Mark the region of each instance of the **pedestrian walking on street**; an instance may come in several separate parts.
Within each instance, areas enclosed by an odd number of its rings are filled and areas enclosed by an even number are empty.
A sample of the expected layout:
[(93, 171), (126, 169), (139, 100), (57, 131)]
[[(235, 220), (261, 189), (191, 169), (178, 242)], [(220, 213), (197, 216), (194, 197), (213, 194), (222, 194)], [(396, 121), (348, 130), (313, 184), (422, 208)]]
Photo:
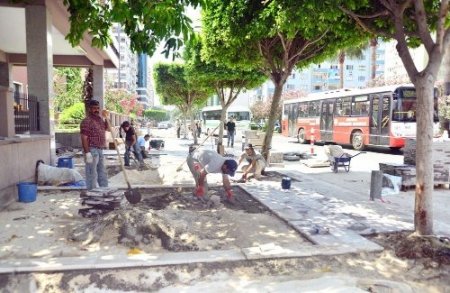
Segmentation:
[(181, 130), (181, 123), (179, 119), (177, 119), (176, 122), (176, 126), (177, 138), (180, 138)]
[(200, 138), (202, 129), (201, 125), (201, 121), (197, 121), (196, 125), (197, 129), (197, 137)]
[(206, 178), (207, 174), (212, 173), (222, 173), (223, 186), (225, 190), (228, 201), (233, 201), (233, 193), (228, 176), (234, 176), (236, 170), (238, 165), (234, 159), (222, 156), (213, 150), (205, 149), (199, 150), (191, 150), (187, 159), (187, 163), (195, 181), (196, 186), (195, 195), (200, 199), (204, 200), (204, 196), (207, 194), (208, 186)]
[(106, 145), (105, 133), (108, 128), (108, 122), (104, 119), (109, 116), (109, 112), (105, 110), (102, 111), (102, 115), (100, 115), (100, 109), (99, 102), (95, 100), (90, 100), (88, 103), (88, 116), (82, 120), (80, 126), (80, 133), (85, 162), (86, 184), (88, 190), (89, 190), (99, 187), (108, 187), (108, 182), (107, 175), (104, 163), (103, 149), (105, 149)]
[(228, 122), (226, 123), (227, 137), (227, 146), (230, 147), (230, 144), (233, 149), (234, 145), (234, 140), (236, 128), (236, 125), (234, 121), (234, 116), (230, 117)]
[(242, 177), (240, 180), (241, 182), (245, 182), (249, 173), (253, 173), (255, 179), (259, 180), (264, 172), (264, 169), (268, 166), (263, 156), (259, 152), (254, 149), (252, 143), (245, 146), (244, 152), (241, 155), (238, 165), (239, 165), (245, 160), (247, 163), (247, 165), (244, 165), (241, 169), (243, 173)]
[(138, 145), (137, 142), (137, 137), (135, 129), (132, 127), (128, 121), (124, 121), (121, 125), (120, 130), (120, 137), (122, 137), (122, 129), (124, 130), (125, 134), (125, 155), (124, 153), (125, 166), (128, 167), (130, 166), (130, 155), (131, 151), (134, 153), (135, 157), (139, 162), (140, 166), (140, 168), (146, 169), (146, 167), (142, 157), (141, 150)]

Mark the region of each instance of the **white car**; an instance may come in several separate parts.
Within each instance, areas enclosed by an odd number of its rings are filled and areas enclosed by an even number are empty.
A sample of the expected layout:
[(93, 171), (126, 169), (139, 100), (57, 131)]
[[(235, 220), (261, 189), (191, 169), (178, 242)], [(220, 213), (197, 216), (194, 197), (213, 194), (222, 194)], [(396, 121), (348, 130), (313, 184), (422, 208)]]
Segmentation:
[(157, 126), (159, 130), (160, 129), (167, 129), (171, 127), (172, 126), (170, 122), (171, 121), (161, 121), (163, 122), (159, 122)]

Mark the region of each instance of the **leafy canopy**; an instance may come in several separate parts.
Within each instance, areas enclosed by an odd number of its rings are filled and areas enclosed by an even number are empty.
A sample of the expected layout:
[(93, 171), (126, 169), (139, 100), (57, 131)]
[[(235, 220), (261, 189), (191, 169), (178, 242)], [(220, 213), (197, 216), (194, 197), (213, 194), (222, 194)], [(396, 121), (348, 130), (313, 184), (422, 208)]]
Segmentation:
[(367, 39), (368, 35), (356, 29), (352, 21), (336, 6), (335, 1), (329, 0), (320, 1), (294, 0), (290, 1), (284, 0), (263, 1), (253, 0), (248, 1), (232, 0), (212, 0), (203, 14), (204, 37), (206, 45), (203, 53), (206, 60), (216, 60), (232, 66), (236, 64), (244, 64), (250, 67), (263, 69), (267, 72), (289, 70), (290, 64), (301, 68), (313, 62), (318, 62), (335, 53), (338, 49), (355, 45)]
[(103, 0), (64, 0), (64, 4), (69, 8), (71, 26), (70, 31), (66, 38), (74, 47), (82, 40), (84, 33), (88, 32), (92, 37), (92, 45), (95, 47), (104, 47), (111, 43), (109, 32), (114, 23), (120, 23), (124, 28), (126, 34), (130, 37), (132, 50), (136, 52), (144, 52), (152, 55), (160, 42), (166, 39), (165, 52), (167, 56), (171, 50), (177, 50), (183, 43), (183, 39), (188, 39), (192, 32), (191, 21), (185, 13), (186, 7), (190, 5), (195, 8), (199, 5), (205, 4), (205, 0), (135, 0), (131, 1), (119, 0), (101, 1)]
[(212, 87), (205, 87), (194, 83), (186, 72), (186, 67), (184, 64), (174, 63), (169, 64), (159, 63), (155, 65), (154, 70), (155, 90), (162, 99), (163, 104), (168, 105), (174, 105), (183, 107), (203, 104), (212, 92)]

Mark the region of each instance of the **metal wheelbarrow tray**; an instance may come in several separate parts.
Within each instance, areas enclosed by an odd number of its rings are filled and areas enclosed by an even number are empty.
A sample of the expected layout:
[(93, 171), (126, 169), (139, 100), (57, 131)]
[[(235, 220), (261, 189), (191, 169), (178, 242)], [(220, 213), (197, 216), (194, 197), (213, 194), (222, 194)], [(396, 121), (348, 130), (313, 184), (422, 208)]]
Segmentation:
[(338, 157), (330, 157), (330, 165), (333, 172), (336, 173), (338, 172), (338, 168), (341, 167), (347, 172), (349, 172), (350, 168), (351, 159), (365, 152), (360, 152), (352, 156), (348, 155), (350, 154), (345, 153)]

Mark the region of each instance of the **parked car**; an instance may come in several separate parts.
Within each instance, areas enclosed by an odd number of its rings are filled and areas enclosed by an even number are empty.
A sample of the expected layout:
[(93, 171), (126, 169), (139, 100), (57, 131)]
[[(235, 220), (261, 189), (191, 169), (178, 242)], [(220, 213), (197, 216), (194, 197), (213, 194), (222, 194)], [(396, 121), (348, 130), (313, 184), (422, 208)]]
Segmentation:
[(159, 122), (157, 126), (159, 130), (160, 129), (167, 129), (171, 127), (172, 127), (172, 125), (170, 121), (161, 121), (163, 122)]

